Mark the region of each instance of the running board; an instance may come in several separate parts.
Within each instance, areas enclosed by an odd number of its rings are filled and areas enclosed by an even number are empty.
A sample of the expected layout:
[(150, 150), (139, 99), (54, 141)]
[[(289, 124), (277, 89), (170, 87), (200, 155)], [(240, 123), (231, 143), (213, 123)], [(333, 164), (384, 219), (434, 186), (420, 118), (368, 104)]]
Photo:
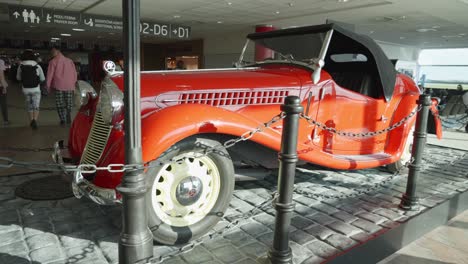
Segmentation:
[(250, 168), (252, 167), (246, 168), (239, 168), (235, 167), (235, 181), (251, 181), (264, 180), (266, 176), (270, 175), (271, 172), (272, 171), (264, 168)]

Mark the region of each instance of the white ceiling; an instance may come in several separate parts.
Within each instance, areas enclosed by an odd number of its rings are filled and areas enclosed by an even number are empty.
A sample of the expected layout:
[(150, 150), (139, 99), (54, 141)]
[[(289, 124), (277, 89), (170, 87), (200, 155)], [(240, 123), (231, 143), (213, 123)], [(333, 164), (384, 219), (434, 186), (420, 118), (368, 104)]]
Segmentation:
[[(201, 38), (222, 32), (236, 32), (250, 28), (258, 24), (271, 24), (278, 27), (285, 27), (316, 24), (324, 23), (327, 18), (355, 25), (358, 32), (370, 35), (375, 39), (383, 41), (427, 48), (436, 47), (468, 47), (468, 0), (308, 0), (141, 0), (141, 13), (142, 19), (168, 22), (191, 26), (193, 38)], [(87, 13), (115, 16), (121, 16), (121, 0), (0, 0), (0, 3), (36, 6), (73, 11), (83, 11)], [(22, 38), (26, 35), (32, 38), (40, 38), (49, 37), (62, 31), (51, 29), (24, 29), (2, 23), (0, 32)], [(84, 32), (73, 34), (80, 39), (95, 39), (99, 36), (102, 41), (114, 42), (120, 38), (117, 33), (113, 35)]]

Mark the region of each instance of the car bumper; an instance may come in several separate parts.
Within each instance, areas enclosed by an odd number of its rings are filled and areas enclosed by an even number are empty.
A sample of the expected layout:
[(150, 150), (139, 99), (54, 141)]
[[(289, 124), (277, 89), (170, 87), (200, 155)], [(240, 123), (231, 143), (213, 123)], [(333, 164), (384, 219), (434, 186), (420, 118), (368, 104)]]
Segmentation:
[[(85, 179), (80, 171), (74, 171), (72, 172), (66, 172), (64, 176), (67, 181), (71, 182), (72, 190), (75, 197), (79, 198), (86, 197), (98, 204), (103, 205), (111, 205), (121, 203), (121, 200), (117, 198), (117, 192), (113, 189), (102, 188), (97, 186)], [(65, 165), (64, 161), (71, 160), (67, 155), (68, 152), (66, 148), (63, 147), (63, 141), (59, 141), (54, 143), (54, 150), (52, 154), (52, 158), (54, 162), (58, 164)]]

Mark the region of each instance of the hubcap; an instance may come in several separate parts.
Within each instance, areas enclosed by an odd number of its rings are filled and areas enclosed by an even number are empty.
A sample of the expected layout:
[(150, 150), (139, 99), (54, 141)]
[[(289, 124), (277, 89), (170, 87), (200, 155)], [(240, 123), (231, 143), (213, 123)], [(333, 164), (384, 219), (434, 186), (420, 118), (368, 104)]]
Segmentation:
[(194, 204), (200, 197), (202, 193), (203, 187), (201, 180), (199, 178), (192, 176), (185, 178), (181, 181), (177, 187), (176, 192), (176, 197), (178, 202), (182, 205), (186, 206)]
[(219, 171), (215, 163), (209, 156), (197, 157), (196, 152), (187, 152), (174, 157), (171, 161), (163, 165), (161, 169), (156, 176), (151, 189), (151, 198), (152, 208), (161, 221), (169, 225), (179, 227), (191, 225), (198, 222), (208, 215), (214, 206), (219, 196), (220, 192), (221, 180)]

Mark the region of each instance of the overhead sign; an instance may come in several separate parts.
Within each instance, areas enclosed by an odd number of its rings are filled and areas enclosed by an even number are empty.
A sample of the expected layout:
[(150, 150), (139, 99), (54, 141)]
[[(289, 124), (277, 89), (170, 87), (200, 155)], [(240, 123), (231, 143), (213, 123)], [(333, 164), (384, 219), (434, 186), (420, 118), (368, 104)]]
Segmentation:
[(47, 9), (43, 9), (43, 14), (42, 14), (45, 21), (45, 24), (57, 26), (58, 25), (68, 26), (72, 26), (76, 27), (80, 25), (80, 14), (75, 12), (70, 12), (62, 11)]
[[(81, 28), (92, 31), (101, 32), (101, 31), (120, 32), (123, 30), (123, 23), (122, 19), (113, 17), (88, 14), (84, 14), (77, 12), (72, 12), (24, 6), (13, 6), (9, 5), (9, 18), (10, 22), (17, 24), (31, 25), (32, 24), (43, 26), (47, 26), (71, 28)], [(161, 22), (145, 21), (140, 23), (140, 33), (144, 35), (167, 38), (182, 39), (186, 39), (190, 38), (191, 32), (191, 27)]]
[(123, 29), (123, 23), (121, 19), (112, 17), (83, 14), (82, 15), (81, 17), (82, 27), (89, 30), (98, 31), (122, 31)]
[(29, 25), (33, 25), (42, 24), (43, 22), (42, 13), (42, 9), (40, 8), (21, 6), (10, 6), (9, 9), (9, 13), (10, 21), (14, 23)]

